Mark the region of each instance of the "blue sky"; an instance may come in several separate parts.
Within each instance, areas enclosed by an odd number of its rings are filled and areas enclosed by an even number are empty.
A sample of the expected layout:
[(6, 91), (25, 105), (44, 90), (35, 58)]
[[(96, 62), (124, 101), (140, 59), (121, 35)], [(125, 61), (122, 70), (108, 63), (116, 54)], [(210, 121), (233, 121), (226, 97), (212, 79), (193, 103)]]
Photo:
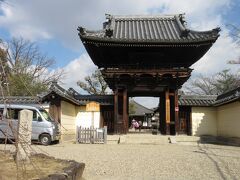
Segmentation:
[[(175, 1), (167, 0), (100, 0), (90, 0), (86, 1), (82, 0), (36, 0), (32, 1), (26, 0), (10, 0), (2, 4), (0, 10), (0, 37), (6, 41), (14, 37), (22, 37), (38, 44), (41, 50), (49, 56), (56, 58), (56, 64), (54, 68), (59, 69), (64, 69), (66, 75), (62, 85), (66, 88), (73, 87), (77, 90), (76, 82), (92, 72), (96, 68), (87, 54), (78, 36), (77, 27), (83, 26), (89, 29), (97, 30), (102, 28), (102, 24), (105, 19), (105, 13), (116, 14), (167, 14), (186, 13), (185, 17), (188, 23), (188, 27), (195, 30), (209, 30), (218, 26), (222, 29), (220, 37), (211, 49), (200, 61), (193, 65), (193, 77), (199, 73), (208, 74), (212, 74), (227, 68), (231, 68), (235, 70), (239, 67), (226, 64), (227, 60), (237, 58), (240, 54), (240, 48), (237, 46), (232, 37), (228, 36), (229, 30), (228, 24), (233, 24), (240, 27), (240, 0), (179, 0)], [(144, 102), (149, 105), (152, 99)]]

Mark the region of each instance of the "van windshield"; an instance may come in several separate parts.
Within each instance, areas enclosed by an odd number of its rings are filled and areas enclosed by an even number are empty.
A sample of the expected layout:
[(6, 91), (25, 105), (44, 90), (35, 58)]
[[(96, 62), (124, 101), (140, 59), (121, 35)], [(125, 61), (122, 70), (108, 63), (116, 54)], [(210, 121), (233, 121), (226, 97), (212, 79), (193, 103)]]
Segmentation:
[(39, 110), (41, 114), (44, 118), (46, 120), (52, 122), (54, 121), (50, 116), (46, 110), (41, 109)]

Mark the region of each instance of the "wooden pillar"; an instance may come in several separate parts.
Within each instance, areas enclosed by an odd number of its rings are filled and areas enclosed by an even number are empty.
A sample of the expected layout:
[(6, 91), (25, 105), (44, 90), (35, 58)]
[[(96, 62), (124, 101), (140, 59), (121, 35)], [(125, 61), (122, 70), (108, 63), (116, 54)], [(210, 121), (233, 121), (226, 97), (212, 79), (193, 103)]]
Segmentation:
[(128, 104), (127, 89), (124, 89), (123, 94), (123, 119), (124, 133), (127, 133), (128, 129), (128, 110), (127, 112), (128, 108), (127, 106)]
[(175, 93), (175, 128), (176, 136), (179, 132), (179, 113), (178, 98), (178, 90), (176, 90)]
[(166, 101), (165, 99), (166, 103), (166, 109), (165, 107), (166, 113), (166, 134), (169, 135), (170, 133), (170, 101), (169, 94), (169, 90), (167, 89), (165, 93), (165, 95)]
[(188, 120), (188, 125), (189, 123), (188, 130), (188, 135), (192, 136), (192, 107), (189, 107)]
[(127, 90), (120, 89), (116, 89), (114, 92), (114, 133), (118, 134), (125, 133), (123, 134), (127, 133), (128, 114), (127, 109)]
[(161, 134), (166, 134), (166, 101), (165, 92), (164, 92), (160, 94), (159, 115), (160, 130)]
[[(129, 124), (130, 126), (129, 121), (129, 96), (127, 96), (127, 127), (129, 130)], [(127, 130), (127, 132), (128, 132), (128, 131)]]
[(118, 121), (118, 90), (117, 88), (114, 92), (114, 132), (117, 133), (118, 129), (117, 125)]
[(61, 124), (61, 100), (56, 98), (55, 96), (54, 99), (51, 99), (50, 102), (49, 112), (52, 117), (53, 117), (55, 121)]

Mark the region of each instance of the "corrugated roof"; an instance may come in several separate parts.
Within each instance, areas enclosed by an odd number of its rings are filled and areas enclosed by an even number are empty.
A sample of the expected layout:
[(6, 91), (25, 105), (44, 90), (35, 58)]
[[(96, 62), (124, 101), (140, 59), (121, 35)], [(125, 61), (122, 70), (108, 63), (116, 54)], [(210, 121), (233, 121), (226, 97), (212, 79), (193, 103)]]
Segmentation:
[(218, 96), (214, 104), (216, 106), (222, 105), (225, 104), (238, 100), (240, 100), (240, 87), (237, 88), (232, 90)]
[[(181, 95), (180, 94), (178, 104), (179, 102), (179, 106), (216, 106), (224, 104), (240, 99), (240, 87), (223, 94), (219, 95), (220, 96), (214, 95)], [(78, 92), (71, 88), (68, 90), (66, 90), (60, 86), (56, 83), (53, 83), (48, 94), (47, 94), (40, 98), (44, 99), (44, 97), (49, 95), (49, 94), (53, 92), (66, 99), (78, 105), (84, 105), (89, 102), (92, 101), (98, 102), (102, 105), (113, 105), (114, 103), (114, 99), (113, 95), (80, 95)], [(15, 98), (15, 103), (17, 103), (17, 101), (21, 102), (25, 102), (31, 104), (31, 102), (36, 102), (40, 100), (36, 97), (12, 97), (12, 102)], [(147, 108), (137, 103), (134, 101), (135, 104), (138, 104), (139, 107), (142, 106), (143, 109), (140, 108), (139, 109), (143, 110), (144, 108), (148, 109)], [(1, 98), (0, 102), (3, 101)]]
[(179, 106), (212, 106), (215, 101), (217, 97), (216, 95), (204, 95), (206, 96), (198, 95), (180, 95), (179, 98), (178, 102)]
[(69, 88), (69, 90), (67, 90), (58, 85), (55, 81), (51, 86), (49, 92), (46, 94), (42, 95), (42, 101), (44, 101), (50, 97), (50, 96), (55, 94), (77, 105), (86, 105), (88, 102), (93, 101), (100, 103), (102, 105), (113, 105), (113, 101), (114, 101), (113, 95), (82, 95), (80, 94), (72, 88)]
[(86, 104), (91, 101), (94, 101), (100, 103), (102, 105), (113, 105), (114, 103), (114, 96), (112, 95), (79, 95), (74, 97), (78, 100), (80, 104)]
[(146, 114), (150, 114), (154, 113), (154, 111), (150, 109), (149, 109), (133, 100), (131, 100), (130, 103), (134, 104), (134, 114), (130, 114), (130, 115), (135, 116), (142, 116)]
[(5, 97), (0, 97), (0, 104), (8, 103), (17, 104), (36, 104), (40, 102), (40, 99), (38, 97), (34, 96), (9, 96)]
[(49, 91), (45, 94), (41, 95), (41, 97), (42, 101), (46, 101), (44, 100), (48, 98), (47, 97), (51, 96), (55, 94), (56, 94), (61, 97), (62, 97), (71, 102), (77, 105), (79, 105), (79, 104), (78, 100), (76, 100), (72, 91), (69, 91), (65, 89), (60, 86), (55, 82), (53, 82), (49, 89)]
[(104, 29), (100, 31), (89, 31), (83, 28), (79, 28), (80, 34), (79, 32), (80, 37), (94, 39), (98, 40), (113, 41), (121, 41), (125, 42), (129, 41), (134, 42), (147, 42), (176, 43), (203, 42), (210, 41), (214, 41), (218, 38), (220, 29), (218, 28), (208, 31), (195, 31), (187, 29), (184, 22), (184, 18), (182, 14), (176, 15), (150, 16), (146, 15), (142, 16), (121, 16), (107, 15), (108, 21), (104, 23)]

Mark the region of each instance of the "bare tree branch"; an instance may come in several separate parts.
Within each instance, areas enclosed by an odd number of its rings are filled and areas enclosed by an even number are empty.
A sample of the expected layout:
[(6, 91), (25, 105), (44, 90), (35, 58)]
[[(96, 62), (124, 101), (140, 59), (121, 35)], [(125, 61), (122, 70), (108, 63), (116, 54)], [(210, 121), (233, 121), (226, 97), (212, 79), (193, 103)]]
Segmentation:
[[(34, 95), (37, 93), (39, 93), (45, 89), (46, 90), (48, 85), (53, 81), (58, 81), (62, 79), (64, 75), (63, 70), (54, 70), (52, 69), (56, 61), (52, 58), (50, 58), (45, 54), (41, 53), (41, 52), (36, 44), (21, 38), (18, 39), (14, 38), (6, 44), (6, 56), (8, 64), (8, 68), (11, 69), (8, 73), (9, 81), (13, 95), (23, 95), (28, 94), (22, 85), (22, 84), (26, 84), (30, 87), (29, 89), (34, 92), (30, 95)], [(20, 81), (25, 81), (24, 83)]]
[[(234, 40), (239, 47), (240, 43), (240, 28), (233, 24), (227, 24), (227, 28), (228, 27), (230, 31), (230, 35)], [(239, 59), (233, 60), (228, 60), (228, 64), (240, 64), (240, 57), (237, 58)]]
[(87, 76), (84, 78), (85, 82), (83, 81), (78, 81), (77, 84), (79, 87), (85, 91), (86, 91), (90, 94), (98, 94), (102, 95), (107, 94), (107, 90), (108, 86), (103, 77), (102, 76), (101, 72), (97, 69), (91, 76)]
[(224, 93), (240, 86), (240, 76), (236, 74), (230, 72), (230, 70), (226, 69), (228, 70), (224, 70), (212, 76), (208, 77), (206, 77), (202, 75), (198, 76), (196, 79), (192, 80), (185, 85), (184, 86), (185, 90), (189, 93), (191, 94), (202, 95), (216, 95)]

